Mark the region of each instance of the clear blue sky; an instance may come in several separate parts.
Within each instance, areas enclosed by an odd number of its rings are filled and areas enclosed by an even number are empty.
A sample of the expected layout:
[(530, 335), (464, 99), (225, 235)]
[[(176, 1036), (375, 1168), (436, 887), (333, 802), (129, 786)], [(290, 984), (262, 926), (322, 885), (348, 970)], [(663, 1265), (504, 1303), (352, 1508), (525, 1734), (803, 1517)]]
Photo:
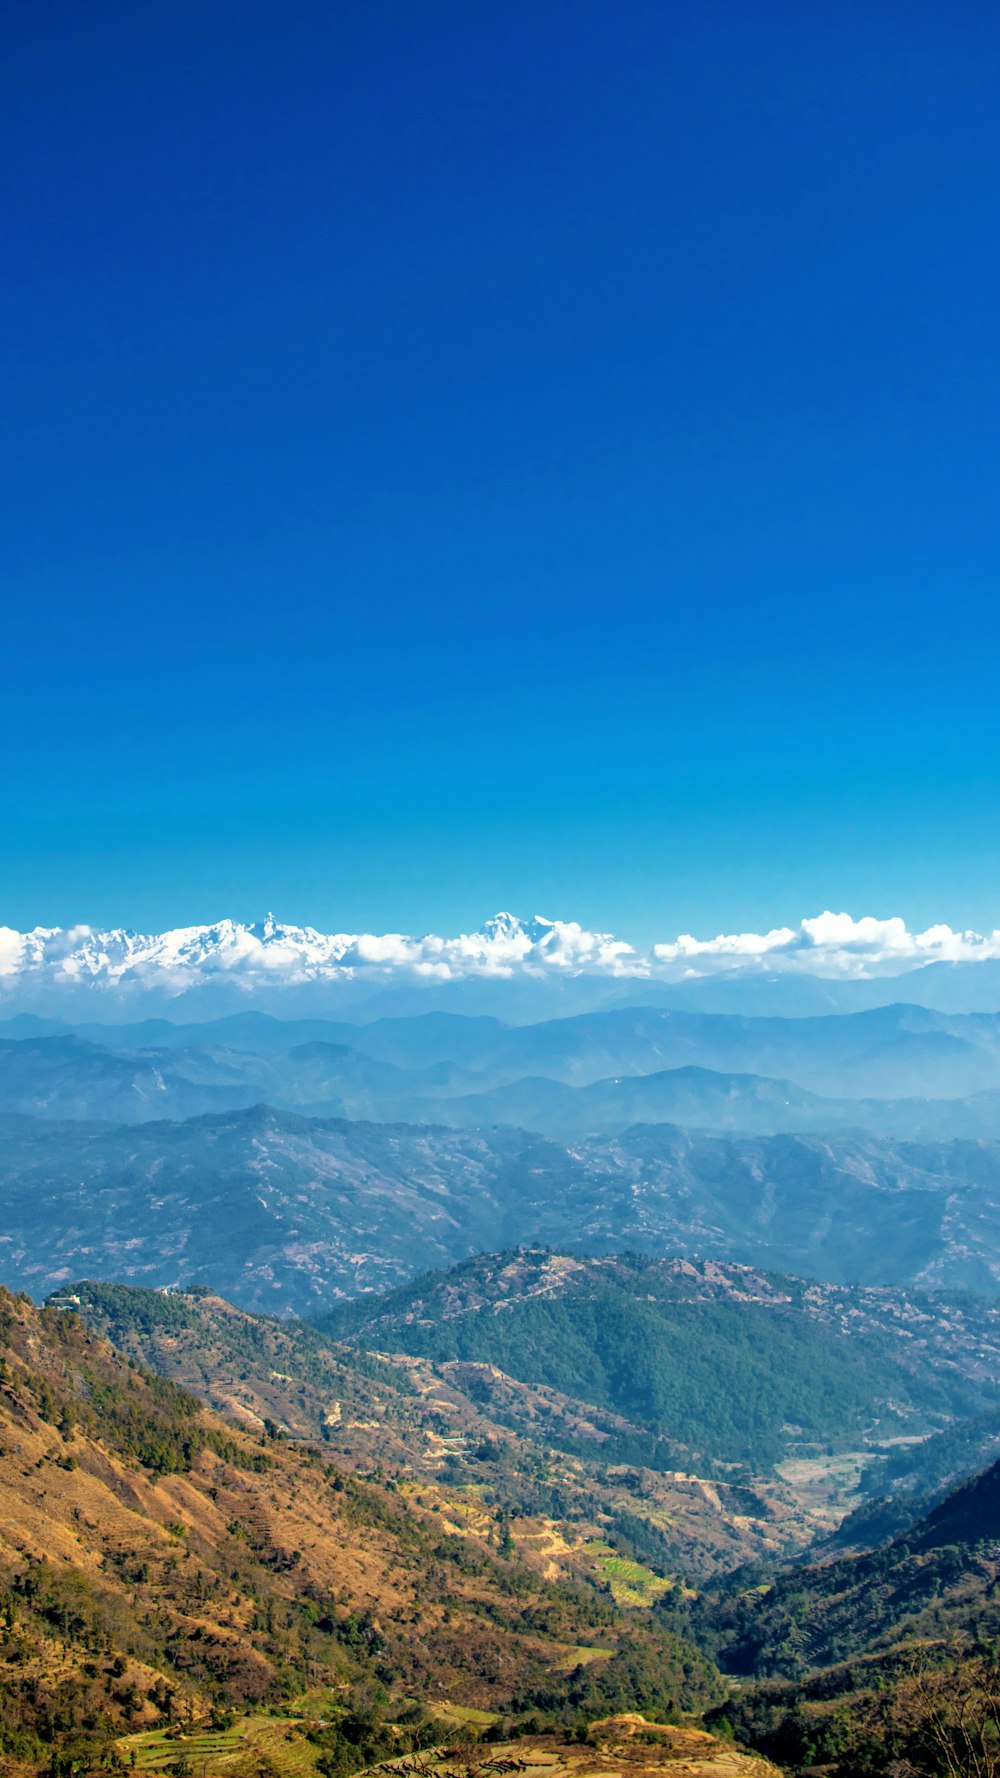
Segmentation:
[(565, 3), (187, 3), (11, 3), (4, 26), (3, 554), (5, 587), (0, 921), (152, 925), (276, 912), (323, 926), (455, 930), (506, 904), (615, 927), (636, 940), (794, 919), (821, 906), (1000, 925), (998, 654), (1000, 567), (1000, 20), (986, 4)]

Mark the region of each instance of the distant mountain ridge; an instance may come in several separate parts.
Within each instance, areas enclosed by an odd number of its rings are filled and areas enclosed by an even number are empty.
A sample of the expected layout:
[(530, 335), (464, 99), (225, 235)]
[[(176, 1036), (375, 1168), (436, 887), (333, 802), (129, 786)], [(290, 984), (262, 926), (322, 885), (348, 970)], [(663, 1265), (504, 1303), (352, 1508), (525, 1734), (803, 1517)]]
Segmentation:
[(0, 1027), (0, 1111), (117, 1122), (184, 1117), (266, 1103), (315, 1115), (472, 1127), (503, 1123), (566, 1139), (656, 1122), (749, 1133), (869, 1131), (885, 1135), (928, 1139), (1000, 1136), (1000, 1015), (945, 1015), (903, 1004), (852, 1015), (793, 1020), (704, 1015), (651, 1008), (614, 1009), (521, 1026), (445, 1013), (371, 1021), (277, 1020), (254, 1012), (185, 1026), (162, 1020), (55, 1030), (22, 1018)]
[(467, 1129), (316, 1118), (257, 1105), (243, 1110), (119, 1127), (0, 1116), (0, 1277), (39, 1295), (88, 1272), (146, 1286), (205, 1283), (246, 1308), (308, 1315), (349, 1294), (385, 1289), (479, 1252), (531, 1243), (595, 1252), (636, 1251), (734, 1260), (828, 1280), (1000, 1294), (1000, 1142), (904, 1142), (870, 1136), (718, 1136), (661, 1124), (565, 1143), (511, 1128)]
[(369, 1004), (382, 1012), (414, 1011), (428, 1006), (528, 1018), (555, 1011), (592, 1010), (639, 999), (690, 1010), (792, 1014), (861, 1010), (898, 1000), (904, 978), (906, 999), (947, 1010), (993, 1010), (1000, 1005), (1000, 934), (958, 933), (941, 924), (915, 936), (902, 923), (827, 914), (769, 934), (700, 942), (686, 936), (642, 950), (609, 932), (592, 930), (575, 921), (500, 912), (473, 931), (451, 935), (321, 931), (274, 918), (245, 922), (230, 918), (152, 933), (121, 927), (37, 927), (25, 932), (0, 925), (0, 999), (17, 1008), (65, 1015), (101, 1005), (144, 1005), (161, 1011), (178, 1002), (212, 1013), (254, 1002), (316, 1010)]

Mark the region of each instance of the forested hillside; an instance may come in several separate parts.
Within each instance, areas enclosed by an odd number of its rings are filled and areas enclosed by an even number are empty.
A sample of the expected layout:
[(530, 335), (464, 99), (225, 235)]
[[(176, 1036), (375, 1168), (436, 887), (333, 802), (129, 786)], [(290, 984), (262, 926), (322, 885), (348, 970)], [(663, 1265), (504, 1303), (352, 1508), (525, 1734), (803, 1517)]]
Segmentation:
[(345, 1469), (364, 1476), (381, 1466), (418, 1484), (425, 1497), (441, 1490), (465, 1517), (487, 1499), (503, 1515), (509, 1535), (530, 1560), (537, 1550), (549, 1572), (586, 1573), (616, 1585), (613, 1551), (651, 1563), (658, 1574), (710, 1575), (752, 1560), (770, 1559), (802, 1549), (827, 1525), (837, 1499), (816, 1503), (777, 1473), (737, 1469), (662, 1438), (622, 1414), (538, 1383), (521, 1382), (488, 1363), (438, 1362), (401, 1353), (379, 1355), (333, 1339), (308, 1324), (251, 1316), (200, 1290), (182, 1294), (81, 1282), (71, 1292), (82, 1316), (126, 1352), (194, 1391), (218, 1411), (259, 1432), (269, 1423), (290, 1438), (316, 1440)]
[(1000, 1464), (956, 1489), (899, 1537), (870, 1552), (822, 1565), (792, 1568), (767, 1584), (751, 1574), (699, 1599), (692, 1615), (702, 1644), (713, 1650), (724, 1670), (757, 1681), (723, 1708), (740, 1738), (791, 1767), (822, 1765), (837, 1773), (877, 1773), (904, 1762), (921, 1772), (994, 1770), (1000, 1674), (995, 1652), (1000, 1636)]
[(628, 1417), (647, 1437), (642, 1461), (655, 1462), (658, 1442), (665, 1444), (661, 1463), (679, 1443), (701, 1456), (766, 1468), (795, 1446), (931, 1431), (936, 1414), (946, 1421), (1000, 1401), (996, 1367), (1000, 1322), (985, 1304), (928, 1302), (898, 1294), (818, 1286), (737, 1266), (646, 1260), (637, 1256), (583, 1260), (537, 1250), (482, 1257), (379, 1299), (362, 1298), (333, 1310), (323, 1323), (330, 1332), (372, 1348), (489, 1364), (525, 1382), (540, 1382)]
[[(712, 1665), (655, 1628), (648, 1614), (622, 1614), (611, 1595), (580, 1578), (549, 1581), (487, 1535), (468, 1535), (433, 1503), (424, 1508), (388, 1480), (362, 1482), (341, 1473), (315, 1451), (292, 1449), (283, 1439), (251, 1437), (209, 1414), (187, 1391), (142, 1369), (86, 1330), (72, 1313), (44, 1310), (4, 1293), (0, 1299), (0, 1580), (4, 1625), (0, 1655), (2, 1751), (15, 1759), (42, 1760), (53, 1750), (77, 1748), (86, 1763), (124, 1732), (200, 1719), (249, 1706), (272, 1708), (315, 1687), (365, 1688), (397, 1717), (447, 1699), (497, 1710), (526, 1709), (537, 1694), (558, 1714), (642, 1704), (691, 1708), (718, 1693)], [(577, 1650), (584, 1642), (603, 1651), (592, 1673), (580, 1665)], [(338, 1747), (338, 1712), (326, 1722), (328, 1745)]]

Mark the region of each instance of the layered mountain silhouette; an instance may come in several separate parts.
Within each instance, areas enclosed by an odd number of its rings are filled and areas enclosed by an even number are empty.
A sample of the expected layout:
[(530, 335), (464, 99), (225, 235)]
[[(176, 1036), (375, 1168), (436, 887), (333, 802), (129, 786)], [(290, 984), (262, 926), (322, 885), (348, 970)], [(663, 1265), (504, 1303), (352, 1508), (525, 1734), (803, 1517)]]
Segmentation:
[(48, 1117), (137, 1121), (268, 1103), (316, 1114), (467, 1126), (505, 1123), (560, 1136), (584, 1135), (650, 1121), (763, 1133), (857, 1129), (915, 1137), (1000, 1135), (1000, 1016), (948, 1017), (901, 1005), (851, 1017), (785, 1020), (708, 1017), (650, 1009), (624, 1010), (511, 1027), (492, 1019), (439, 1014), (358, 1025), (317, 1021), (284, 1022), (252, 1014), (199, 1025), (175, 1026), (162, 1022), (58, 1032), (27, 1029), (24, 1019), (9, 1022), (13, 1035), (0, 1038), (0, 1109)]

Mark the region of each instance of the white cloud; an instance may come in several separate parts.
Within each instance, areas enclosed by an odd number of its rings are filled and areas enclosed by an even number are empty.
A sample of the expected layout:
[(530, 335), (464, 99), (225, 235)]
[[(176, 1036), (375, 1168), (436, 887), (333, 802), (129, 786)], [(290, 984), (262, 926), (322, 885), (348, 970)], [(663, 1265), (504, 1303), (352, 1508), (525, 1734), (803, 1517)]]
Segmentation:
[(880, 918), (828, 912), (802, 920), (797, 928), (776, 928), (764, 934), (742, 933), (700, 940), (688, 935), (652, 947), (658, 974), (669, 974), (681, 964), (687, 976), (737, 967), (781, 970), (841, 978), (900, 973), (937, 961), (968, 962), (1000, 957), (1000, 930), (986, 935), (938, 924), (918, 933), (911, 932), (900, 917)]
[(587, 929), (577, 922), (497, 915), (475, 932), (454, 936), (357, 933), (325, 934), (314, 928), (282, 925), (271, 917), (252, 926), (228, 920), (148, 935), (121, 929), (102, 931), (83, 925), (67, 929), (36, 928), (25, 934), (0, 926), (0, 989), (8, 995), (44, 987), (179, 994), (201, 983), (224, 980), (252, 994), (256, 988), (403, 975), (441, 983), (470, 977), (507, 978), (518, 974), (539, 979), (581, 975), (677, 981), (726, 972), (789, 972), (844, 979), (900, 974), (936, 961), (967, 962), (1000, 957), (1000, 931), (981, 934), (939, 924), (914, 934), (900, 917), (881, 918), (826, 911), (792, 926), (699, 939), (689, 934), (654, 945), (647, 956), (616, 936)]
[(111, 989), (152, 989), (175, 995), (201, 982), (226, 979), (251, 991), (257, 985), (298, 984), (398, 972), (440, 982), (472, 976), (507, 977), (516, 974), (594, 973), (643, 975), (649, 964), (621, 939), (584, 929), (579, 923), (536, 919), (525, 922), (502, 913), (471, 934), (412, 937), (398, 933), (324, 934), (313, 928), (282, 925), (270, 916), (260, 924), (246, 925), (228, 920), (149, 935), (118, 929), (102, 932), (85, 925), (67, 929), (36, 928), (25, 935), (0, 927), (0, 978), (8, 989), (28, 985), (70, 988), (90, 985)]
[(0, 977), (16, 977), (22, 968), (25, 949), (25, 940), (22, 934), (7, 926), (0, 926)]

